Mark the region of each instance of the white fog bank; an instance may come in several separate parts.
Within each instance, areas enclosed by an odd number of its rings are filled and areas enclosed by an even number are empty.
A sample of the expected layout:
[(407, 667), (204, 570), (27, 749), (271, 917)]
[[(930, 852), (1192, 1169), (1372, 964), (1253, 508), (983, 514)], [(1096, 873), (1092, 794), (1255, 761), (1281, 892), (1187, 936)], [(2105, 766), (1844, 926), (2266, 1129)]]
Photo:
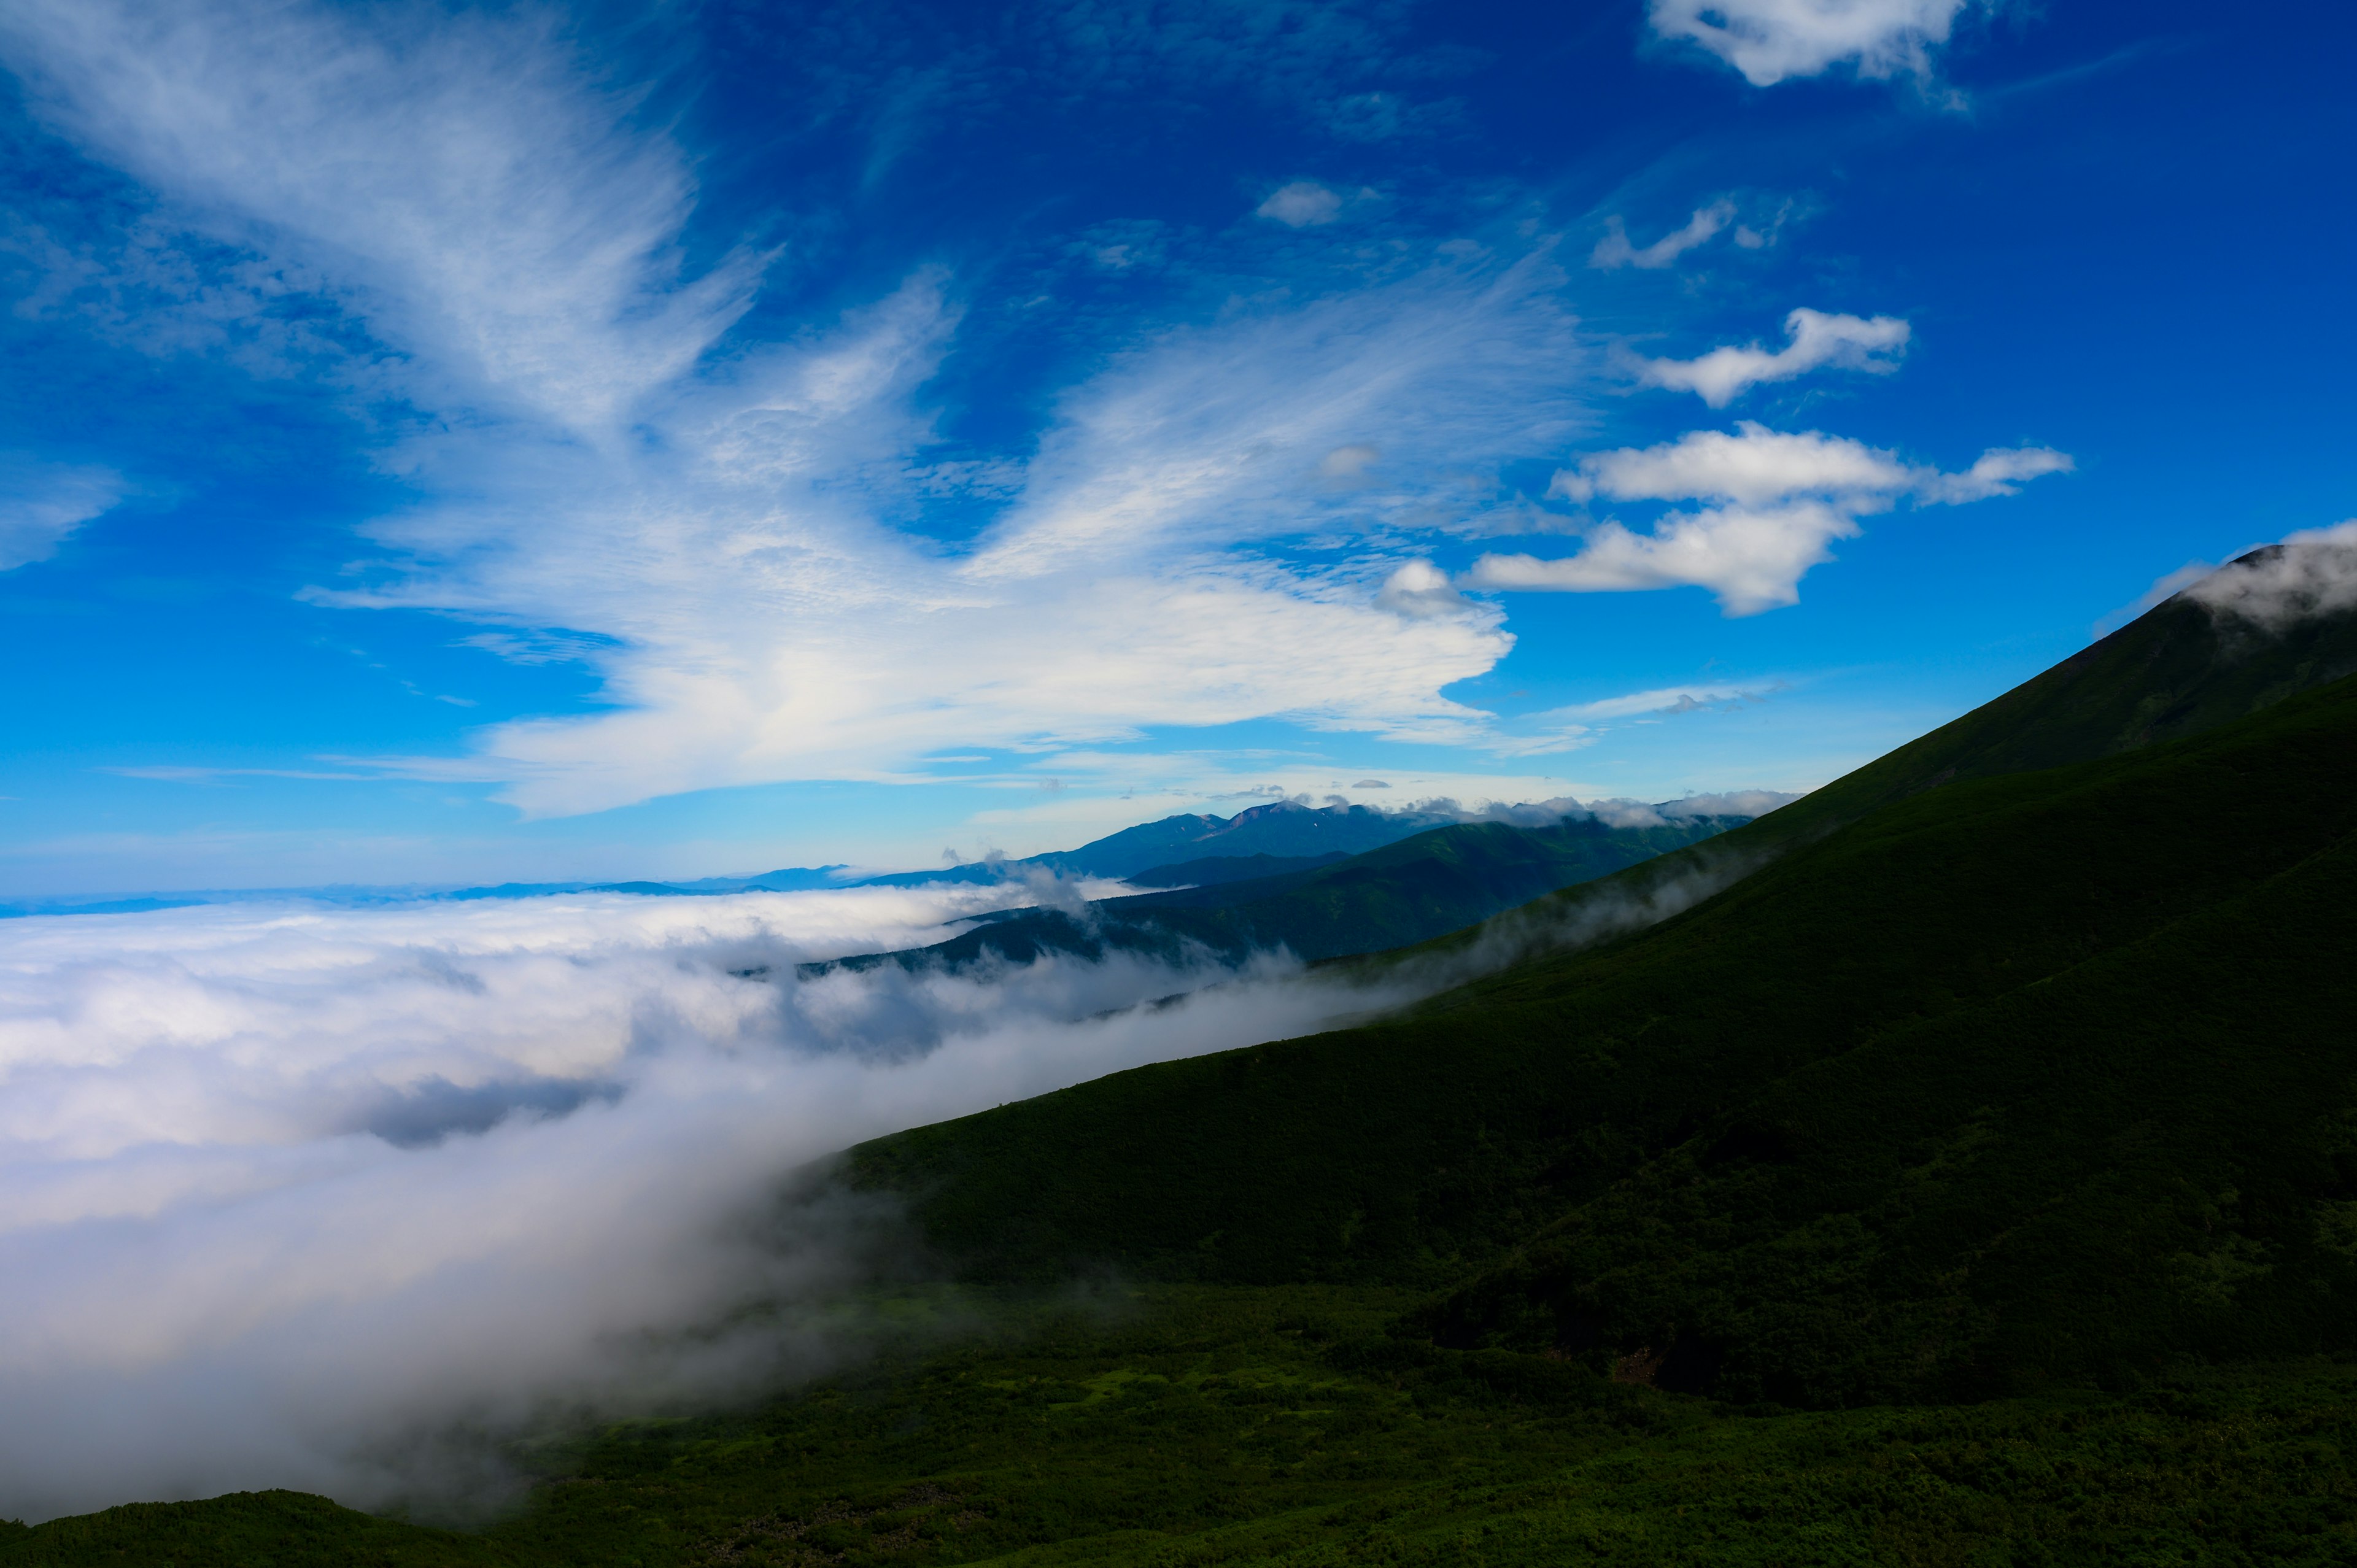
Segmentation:
[(1369, 1002), (1274, 963), (1171, 1007), (1133, 1007), (1208, 979), (1143, 961), (1056, 962), (964, 980), (887, 971), (795, 981), (795, 962), (939, 940), (940, 923), (1017, 898), (1008, 889), (938, 887), (687, 898), (593, 896), (357, 909), (245, 905), (0, 922), (0, 1515), (38, 1519), (117, 1504), (280, 1486), (323, 1492), (357, 1506), (458, 1495), (479, 1482), (453, 1431), (495, 1439), (561, 1412), (619, 1413), (736, 1397), (823, 1369), (839, 1353), (805, 1313), (742, 1314), (848, 1284), (891, 1234), (889, 1213), (843, 1197), (780, 1210), (781, 1181), (799, 1165), (866, 1138), (1028, 1096), (1130, 1066), (1304, 1033)]

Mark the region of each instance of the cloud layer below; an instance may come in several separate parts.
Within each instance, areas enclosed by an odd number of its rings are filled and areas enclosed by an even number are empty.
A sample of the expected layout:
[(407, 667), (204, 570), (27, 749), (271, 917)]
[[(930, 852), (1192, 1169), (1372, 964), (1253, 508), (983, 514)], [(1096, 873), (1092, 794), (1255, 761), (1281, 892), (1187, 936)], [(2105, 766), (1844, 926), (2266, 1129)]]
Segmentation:
[(845, 1351), (795, 1305), (853, 1280), (890, 1237), (885, 1216), (841, 1204), (781, 1208), (781, 1182), (797, 1165), (865, 1137), (1024, 1097), (1119, 1068), (1311, 1029), (1342, 1000), (1272, 971), (1168, 1009), (1123, 1011), (1190, 983), (1158, 966), (1044, 964), (995, 980), (840, 975), (797, 983), (795, 961), (938, 940), (938, 922), (1008, 896), (995, 890), (873, 890), (697, 899), (572, 897), (358, 910), (244, 905), (0, 924), (0, 1516), (42, 1517), (126, 1501), (290, 1485), (369, 1506), (415, 1494), (446, 1502), (498, 1482), (482, 1452), (451, 1440), (461, 1426), (487, 1440), (541, 1422), (734, 1397), (823, 1367)]

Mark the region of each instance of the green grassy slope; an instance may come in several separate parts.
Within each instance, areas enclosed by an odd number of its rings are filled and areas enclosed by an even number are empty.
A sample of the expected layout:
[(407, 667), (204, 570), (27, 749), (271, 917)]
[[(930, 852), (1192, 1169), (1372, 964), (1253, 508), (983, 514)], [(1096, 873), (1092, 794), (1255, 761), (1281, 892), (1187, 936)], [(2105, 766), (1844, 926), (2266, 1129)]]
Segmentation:
[(1950, 782), (2069, 765), (2199, 734), (2258, 712), (2292, 695), (2357, 673), (2357, 617), (2321, 618), (2266, 637), (2180, 596), (1991, 702), (1779, 811), (1786, 832), (1853, 820), (1878, 807)]
[(110, 1563), (188, 1568), (353, 1568), (364, 1564), (765, 1565), (1154, 1564), (1595, 1565), (1860, 1563), (2343, 1563), (2357, 1556), (2357, 1495), (2344, 1455), (2357, 1445), (2357, 1373), (2316, 1364), (2179, 1376), (2128, 1395), (2064, 1393), (1958, 1408), (1738, 1414), (1534, 1356), (1400, 1346), (1379, 1332), (1405, 1303), (1396, 1293), (1190, 1287), (1122, 1294), (1078, 1312), (994, 1311), (995, 1329), (929, 1354), (898, 1357), (748, 1413), (618, 1428), (587, 1443), (520, 1513), (471, 1538), (379, 1520), (282, 1492), (121, 1509), (0, 1535), (0, 1565), (43, 1568)]
[[(1609, 1354), (1687, 1341), (1748, 1388), (1809, 1402), (1887, 1397), (2156, 1364), (2170, 1353), (2338, 1345), (2357, 1303), (2305, 1309), (2306, 1294), (2357, 1288), (2304, 1230), (2343, 1197), (2317, 1119), (2357, 1104), (2357, 976), (2328, 957), (2350, 939), (2357, 789), (2357, 682), (2345, 682), (2200, 737), (2067, 768), (1963, 783), (1897, 804), (1786, 857), (1683, 917), (1608, 949), (1517, 967), (1391, 1024), (1154, 1067), (861, 1147), (849, 1163), (854, 1181), (907, 1191), (931, 1241), (976, 1277), (1036, 1277), (1101, 1263), (1155, 1276), (1264, 1282), (1318, 1277), (1437, 1284), (1492, 1263), (1509, 1273), (1469, 1294), (1443, 1331)], [(2094, 1336), (2064, 1324), (2127, 1253), (2163, 1245), (2162, 1263), (2115, 1277), (2143, 1305)], [(1556, 1223), (1572, 1238), (1513, 1262), (1503, 1254)], [(1848, 1122), (1799, 1117), (1817, 1103), (1857, 1105)]]
[(1576, 820), (1539, 830), (1481, 822), (1446, 827), (1327, 865), (1274, 875), (1097, 901), (1083, 918), (1049, 908), (1017, 911), (931, 947), (802, 966), (806, 975), (888, 964), (956, 970), (994, 962), (1027, 963), (1051, 952), (1097, 959), (1110, 950), (1147, 953), (1176, 961), (1204, 951), (1231, 961), (1256, 950), (1285, 949), (1306, 960), (1320, 960), (1402, 947), (1458, 929), (1544, 894), (1598, 877), (1718, 834), (1743, 819), (1705, 816), (1675, 819), (1654, 828), (1614, 828), (1595, 820)]
[[(2262, 711), (2287, 698), (2357, 673), (2357, 617), (2323, 618), (2266, 637), (2180, 596), (1998, 698), (1702, 848), (1670, 853), (1610, 879), (1570, 887), (1501, 918), (1512, 937), (1526, 929), (1575, 928), (1595, 909), (1694, 881), (1720, 884), (1882, 808), (1952, 783), (2071, 765), (2197, 735)], [(1423, 945), (1427, 952), (1382, 956), (1374, 966), (1465, 948), (1501, 933), (1494, 929), (1455, 932)], [(1538, 951), (1524, 941), (1504, 940), (1501, 951)]]

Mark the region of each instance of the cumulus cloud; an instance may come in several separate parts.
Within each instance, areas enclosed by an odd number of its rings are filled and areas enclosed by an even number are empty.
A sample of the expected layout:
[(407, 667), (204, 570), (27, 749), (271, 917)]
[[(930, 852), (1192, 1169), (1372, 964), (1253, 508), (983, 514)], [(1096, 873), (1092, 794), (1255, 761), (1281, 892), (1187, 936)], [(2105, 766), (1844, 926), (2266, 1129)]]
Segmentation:
[(1815, 76), (1838, 64), (1850, 64), (1859, 76), (1876, 78), (1930, 73), (1929, 49), (1944, 42), (1969, 0), (1652, 0), (1648, 18), (1658, 36), (1694, 43), (1737, 70), (1754, 86), (1765, 87), (1791, 78)]
[(1695, 210), (1686, 224), (1642, 248), (1633, 246), (1626, 232), (1624, 220), (1618, 215), (1607, 219), (1607, 233), (1590, 252), (1589, 266), (1605, 271), (1631, 265), (1641, 269), (1660, 269), (1671, 265), (1680, 254), (1707, 242), (1735, 220), (1736, 210), (1731, 202), (1722, 200)]
[(131, 1500), (292, 1485), (365, 1506), (450, 1487), (469, 1452), (433, 1441), (464, 1426), (489, 1443), (538, 1422), (739, 1397), (843, 1355), (793, 1305), (856, 1279), (891, 1239), (885, 1215), (844, 1202), (780, 1208), (780, 1181), (798, 1165), (862, 1138), (969, 1112), (1131, 1065), (1314, 1029), (1330, 1014), (1368, 1004), (1264, 968), (1174, 1007), (1133, 1008), (1203, 979), (1155, 964), (1044, 964), (968, 981), (889, 971), (797, 981), (797, 961), (916, 944), (1016, 890), (931, 888), (680, 899), (584, 897), (365, 909), (246, 905), (0, 923), (0, 1514), (37, 1518)]
[(1724, 407), (1750, 385), (1790, 379), (1827, 365), (1875, 373), (1892, 372), (1910, 338), (1910, 324), (1897, 317), (1829, 315), (1803, 307), (1792, 310), (1784, 320), (1789, 345), (1772, 352), (1757, 345), (1720, 347), (1693, 360), (1652, 360), (1642, 362), (1639, 377), (1644, 384), (1697, 392), (1710, 407)]
[[(2197, 578), (2182, 589), (2185, 596), (2220, 615), (2277, 635), (2302, 622), (2357, 610), (2357, 519), (2327, 527), (2294, 532), (2276, 545), (2254, 551)], [(2161, 580), (2165, 584), (2184, 579), (2186, 572)]]
[(1293, 228), (1318, 226), (1332, 222), (1340, 216), (1343, 200), (1337, 192), (1315, 181), (1290, 182), (1271, 193), (1256, 209), (1258, 215)]
[(1444, 573), (1426, 561), (1408, 562), (1390, 575), (1376, 596), (1379, 604), (1413, 618), (1461, 613), (1465, 601)]
[(2010, 494), (2026, 479), (2072, 468), (2068, 456), (2044, 448), (1992, 449), (1961, 474), (1909, 464), (1891, 452), (1814, 432), (1790, 435), (1744, 421), (1734, 434), (1703, 430), (1659, 446), (1593, 454), (1555, 477), (1549, 494), (1582, 502), (1600, 499), (1717, 503), (1666, 514), (1644, 535), (1609, 520), (1591, 529), (1578, 555), (1551, 561), (1524, 554), (1482, 556), (1462, 584), (1483, 588), (1627, 591), (1698, 585), (1715, 592), (1728, 615), (1749, 615), (1796, 602), (1801, 576), (1830, 557), (1831, 542), (1858, 533), (1859, 519), (1910, 499), (1920, 504), (1955, 504)]
[[(1491, 605), (1404, 618), (1369, 587), (1390, 564), (1326, 554), (1290, 563), (1265, 544), (1307, 532), (1476, 525), (1461, 483), (1466, 467), (1558, 444), (1578, 424), (1582, 356), (1547, 258), (1449, 258), (1338, 295), (1277, 296), (1150, 338), (1061, 398), (1028, 458), (946, 468), (921, 458), (939, 440), (921, 392), (960, 330), (955, 279), (919, 270), (865, 306), (769, 346), (724, 339), (759, 279), (761, 258), (738, 250), (700, 273), (680, 260), (696, 190), (688, 160), (531, 12), (282, 5), (259, 21), (231, 5), (39, 0), (11, 10), (0, 34), (52, 125), (150, 184), (179, 220), (300, 268), (382, 344), (370, 374), (431, 418), (380, 460), (411, 478), (420, 501), (366, 527), (383, 555), (311, 596), (324, 605), (425, 609), (478, 623), (491, 652), (573, 651), (603, 679), (598, 710), (487, 727), (475, 757), (378, 759), (403, 776), (500, 780), (505, 798), (533, 814), (592, 811), (669, 792), (802, 778), (909, 779), (943, 748), (1056, 745), (1263, 717), (1426, 739), (1474, 734), (1483, 717), (1439, 693), (1490, 668), (1511, 644)], [(920, 525), (942, 495), (996, 520), (945, 546)], [(1329, 471), (1338, 452), (1381, 448), (1383, 484)], [(1280, 210), (1313, 217), (1318, 203), (1298, 192)]]
[(61, 542), (86, 522), (107, 512), (121, 500), (128, 489), (120, 475), (102, 467), (47, 464), (22, 454), (0, 454), (0, 572), (49, 558)]

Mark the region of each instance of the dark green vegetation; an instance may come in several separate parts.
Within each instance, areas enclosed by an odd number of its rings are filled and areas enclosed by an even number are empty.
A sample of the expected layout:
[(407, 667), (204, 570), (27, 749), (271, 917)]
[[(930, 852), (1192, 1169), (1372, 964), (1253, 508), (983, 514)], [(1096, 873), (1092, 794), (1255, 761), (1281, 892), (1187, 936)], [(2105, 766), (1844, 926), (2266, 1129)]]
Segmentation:
[(1311, 856), (1280, 856), (1264, 854), (1206, 857), (1146, 869), (1125, 878), (1134, 886), (1149, 888), (1171, 888), (1251, 881), (1294, 872), (1308, 871), (1347, 857), (1339, 852)]
[(1380, 1026), (1157, 1066), (862, 1147), (854, 1178), (909, 1192), (931, 1240), (974, 1278), (1040, 1278), (1105, 1262), (1144, 1276), (1260, 1283), (1310, 1279), (1451, 1287), (1424, 1324), (1444, 1342), (1654, 1359), (1682, 1387), (1805, 1404), (1973, 1395), (2153, 1369), (2176, 1354), (2297, 1354), (2349, 1348), (2357, 1319), (2357, 977), (2341, 956), (2357, 948), (2357, 682), (2342, 682), (2196, 737), (2067, 768), (1987, 778), (1915, 796), (1787, 853), (1722, 895), (1632, 940), (1522, 964)]
[(577, 1449), (522, 1513), (471, 1538), (393, 1524), (285, 1492), (132, 1508), (0, 1535), (0, 1563), (236, 1565), (816, 1564), (1311, 1564), (2339, 1563), (2357, 1559), (2357, 1498), (2344, 1456), (2357, 1441), (2357, 1376), (2319, 1364), (2255, 1372), (2186, 1372), (2127, 1394), (2066, 1392), (1964, 1408), (1746, 1412), (1598, 1378), (1544, 1357), (1418, 1346), (1382, 1332), (1409, 1298), (1378, 1290), (1168, 1287), (1098, 1299), (1090, 1311), (998, 1308), (993, 1328), (931, 1354), (905, 1354), (750, 1414), (617, 1428)]
[(1096, 901), (1079, 915), (1045, 908), (1009, 911), (949, 940), (923, 949), (804, 965), (805, 975), (890, 963), (958, 971), (982, 962), (1026, 963), (1053, 952), (1096, 960), (1110, 950), (1148, 954), (1176, 962), (1200, 957), (1234, 962), (1254, 951), (1284, 949), (1302, 959), (1318, 960), (1380, 951), (1442, 936), (1549, 892), (1594, 879), (1722, 832), (1745, 818), (1689, 815), (1644, 828), (1615, 828), (1592, 818), (1573, 818), (1542, 829), (1481, 822), (1434, 829), (1363, 854), (1275, 875)]
[[(1377, 1025), (1139, 1069), (852, 1150), (845, 1178), (899, 1195), (984, 1329), (881, 1357), (860, 1374), (748, 1414), (608, 1432), (567, 1460), (518, 1517), (474, 1538), (429, 1537), (283, 1495), (97, 1516), (0, 1539), (0, 1563), (249, 1562), (315, 1563), (2357, 1563), (2357, 619), (2319, 622), (2267, 640), (2179, 600), (1994, 703), (1770, 817), (1543, 898), (1474, 930), (1329, 972), (1380, 978), (1404, 965), (1521, 957)], [(1455, 827), (1323, 867), (1125, 902), (1194, 918), (1314, 891), (1365, 863), (1482, 877), (1496, 832)], [(1125, 1280), (1065, 1314), (1042, 1306), (1078, 1278)]]

